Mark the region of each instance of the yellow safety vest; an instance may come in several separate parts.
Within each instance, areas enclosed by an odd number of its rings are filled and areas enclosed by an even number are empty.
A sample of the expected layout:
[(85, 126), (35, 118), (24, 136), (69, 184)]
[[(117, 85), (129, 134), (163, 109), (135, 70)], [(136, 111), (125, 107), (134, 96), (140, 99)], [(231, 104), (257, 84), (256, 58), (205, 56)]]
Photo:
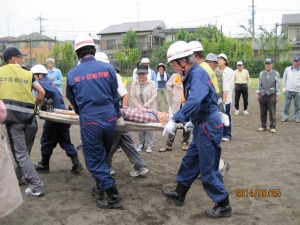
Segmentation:
[(0, 68), (0, 99), (3, 100), (7, 110), (7, 117), (3, 124), (18, 123), (31, 123), (34, 116), (35, 101), (31, 92), (32, 88), (32, 73), (23, 69), (17, 64), (8, 64)]
[(217, 76), (216, 77), (215, 73), (209, 65), (209, 63), (208, 65), (205, 61), (199, 64), (209, 75), (212, 81), (212, 83), (215, 89), (217, 94), (219, 94), (220, 90), (219, 88)]

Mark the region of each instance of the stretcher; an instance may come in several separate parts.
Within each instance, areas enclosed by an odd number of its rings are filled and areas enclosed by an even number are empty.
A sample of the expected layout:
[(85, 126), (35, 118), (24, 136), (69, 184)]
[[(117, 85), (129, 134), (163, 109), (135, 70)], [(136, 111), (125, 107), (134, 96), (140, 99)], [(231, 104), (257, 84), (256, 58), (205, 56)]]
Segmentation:
[[(79, 125), (79, 116), (74, 111), (70, 110), (53, 109), (53, 112), (39, 111), (39, 118), (42, 119), (54, 122), (62, 123)], [(125, 121), (125, 127), (116, 127), (116, 130), (133, 131), (163, 131), (164, 127), (165, 126), (161, 123), (137, 123), (129, 121)]]

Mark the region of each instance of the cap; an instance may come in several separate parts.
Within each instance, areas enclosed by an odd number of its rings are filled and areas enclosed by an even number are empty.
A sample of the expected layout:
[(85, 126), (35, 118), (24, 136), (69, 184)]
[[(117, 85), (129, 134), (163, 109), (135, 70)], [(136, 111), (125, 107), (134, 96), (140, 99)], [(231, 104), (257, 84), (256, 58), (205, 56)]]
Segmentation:
[(142, 58), (141, 63), (144, 64), (142, 63), (149, 64), (150, 62), (148, 58)]
[(272, 59), (268, 58), (265, 60), (265, 64), (272, 64), (273, 63)]
[(140, 73), (144, 73), (148, 74), (148, 66), (144, 65), (139, 65), (137, 68), (137, 69), (136, 73), (139, 74)]
[(226, 60), (226, 62), (228, 62), (228, 58), (227, 58), (226, 54), (222, 53), (218, 55), (218, 58), (222, 58)]
[(205, 61), (211, 61), (218, 62), (217, 59), (217, 55), (213, 53), (210, 53), (206, 56)]
[(237, 64), (238, 65), (243, 65), (243, 62), (242, 61), (238, 61)]
[(106, 62), (104, 63), (109, 63), (108, 56), (107, 57), (106, 53), (102, 52), (96, 52), (95, 55), (95, 59), (99, 61)]
[(4, 51), (3, 56), (4, 60), (7, 60), (13, 57), (14, 56), (16, 56), (23, 57), (28, 55), (26, 54), (21, 53), (21, 52), (18, 48), (14, 47), (9, 47)]
[(158, 70), (161, 65), (164, 69), (165, 71), (165, 65), (163, 63), (159, 63), (156, 68)]
[(294, 61), (300, 62), (298, 61), (300, 61), (300, 57), (299, 56), (295, 56), (293, 60)]
[(111, 64), (115, 69), (116, 70), (120, 71), (120, 65), (119, 61), (115, 59), (111, 59), (109, 62), (110, 66)]

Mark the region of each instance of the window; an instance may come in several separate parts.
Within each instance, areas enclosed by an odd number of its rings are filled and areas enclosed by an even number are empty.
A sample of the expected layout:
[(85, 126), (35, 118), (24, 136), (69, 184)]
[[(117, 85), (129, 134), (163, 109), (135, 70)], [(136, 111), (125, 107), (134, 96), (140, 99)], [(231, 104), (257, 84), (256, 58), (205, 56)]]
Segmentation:
[(111, 40), (107, 40), (107, 48), (106, 49), (108, 50), (116, 48), (115, 47), (115, 40), (113, 39)]
[(52, 50), (52, 43), (50, 41), (48, 44), (48, 51), (51, 52)]
[(295, 43), (299, 43), (300, 41), (300, 27), (289, 27), (289, 32), (288, 37), (289, 35), (289, 40)]
[(160, 44), (159, 41), (160, 37), (156, 36), (154, 36), (153, 41), (154, 46), (155, 45), (159, 45)]
[(40, 47), (40, 43), (38, 42), (31, 42), (31, 47), (34, 48), (39, 48)]

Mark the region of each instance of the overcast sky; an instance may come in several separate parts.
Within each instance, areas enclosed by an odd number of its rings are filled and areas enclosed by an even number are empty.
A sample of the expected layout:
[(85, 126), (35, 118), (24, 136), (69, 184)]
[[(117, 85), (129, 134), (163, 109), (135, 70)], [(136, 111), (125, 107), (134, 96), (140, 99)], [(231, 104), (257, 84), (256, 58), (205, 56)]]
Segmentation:
[[(0, 11), (0, 37), (8, 36), (18, 36), (35, 32), (40, 32), (40, 21), (36, 19), (41, 15), (44, 34), (51, 37), (56, 36), (59, 40), (73, 39), (80, 34), (90, 34), (97, 39), (96, 34), (110, 25), (131, 22), (155, 20), (163, 20), (168, 28), (189, 27), (197, 27), (202, 25), (211, 24), (217, 25), (218, 29), (222, 26), (223, 33), (228, 36), (236, 36), (245, 32), (238, 25), (250, 26), (248, 23), (251, 18), (251, 10), (252, 0), (213, 0), (209, 1), (199, 0), (192, 0), (188, 1), (180, 0), (74, 0), (70, 1), (58, 0), (9, 0)], [(300, 0), (254, 0), (255, 10), (255, 27), (257, 28), (261, 25), (270, 30), (275, 27), (275, 23), (281, 23), (282, 18), (282, 14), (300, 13)]]

